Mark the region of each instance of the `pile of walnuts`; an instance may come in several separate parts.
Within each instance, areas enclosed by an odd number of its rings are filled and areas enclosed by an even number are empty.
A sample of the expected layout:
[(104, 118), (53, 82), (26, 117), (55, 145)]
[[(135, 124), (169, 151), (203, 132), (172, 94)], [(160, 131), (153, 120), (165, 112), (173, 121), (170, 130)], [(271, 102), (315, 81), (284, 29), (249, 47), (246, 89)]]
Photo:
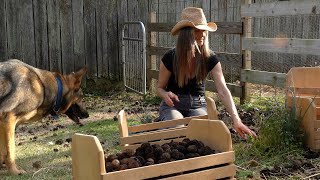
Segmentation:
[(106, 171), (109, 172), (122, 170), (162, 163), (179, 160), (212, 154), (216, 152), (208, 146), (205, 146), (201, 141), (195, 140), (190, 140), (189, 138), (185, 138), (180, 142), (171, 141), (170, 143), (166, 143), (162, 145), (157, 144), (143, 143), (135, 151), (131, 149), (126, 149), (119, 153), (105, 156), (106, 167)]

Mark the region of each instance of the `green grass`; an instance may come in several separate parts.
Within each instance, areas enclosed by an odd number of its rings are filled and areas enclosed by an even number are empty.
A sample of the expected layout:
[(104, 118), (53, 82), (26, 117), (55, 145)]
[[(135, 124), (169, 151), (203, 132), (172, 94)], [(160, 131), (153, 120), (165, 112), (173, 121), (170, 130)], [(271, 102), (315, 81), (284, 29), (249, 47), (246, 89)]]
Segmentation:
[[(260, 177), (259, 171), (265, 168), (271, 168), (275, 166), (284, 167), (289, 163), (286, 159), (290, 156), (294, 157), (297, 159), (302, 158), (303, 151), (303, 143), (305, 136), (303, 131), (301, 128), (301, 117), (297, 117), (294, 111), (289, 110), (285, 105), (285, 99), (281, 96), (279, 97), (256, 97), (255, 100), (242, 106), (243, 109), (250, 109), (254, 108), (259, 109), (263, 114), (257, 115), (256, 126), (259, 130), (257, 139), (249, 139), (245, 142), (234, 144), (234, 149), (236, 156), (236, 164), (240, 167), (236, 177), (239, 179), (248, 179), (248, 177)], [(259, 162), (253, 166), (251, 162)], [(288, 179), (297, 179), (293, 176)]]
[[(76, 125), (69, 125), (65, 128), (54, 131), (37, 132), (34, 136), (28, 133), (22, 133), (25, 135), (21, 135), (15, 140), (17, 145), (20, 141), (23, 145), (16, 146), (16, 162), (19, 167), (27, 171), (27, 173), (19, 176), (12, 176), (4, 169), (0, 170), (0, 180), (12, 180), (19, 179), (23, 180), (32, 179), (46, 180), (55, 179), (72, 179), (71, 156), (71, 144), (64, 141), (68, 138), (71, 138), (74, 133), (82, 133), (97, 136), (100, 141), (103, 148), (109, 155), (120, 151), (118, 126), (117, 122), (112, 119), (107, 119), (88, 123), (84, 126), (80, 127)], [(35, 161), (41, 161), (41, 168), (37, 169), (32, 166)], [(40, 122), (35, 124), (23, 125), (29, 128), (40, 126)], [(60, 139), (65, 143), (61, 145), (56, 145), (55, 142)], [(139, 123), (129, 120), (129, 124), (131, 125)], [(64, 118), (59, 123), (70, 121)], [(37, 140), (30, 140), (36, 136), (37, 136)], [(58, 152), (54, 152), (54, 149), (58, 149)]]
[[(5, 169), (0, 169), (0, 179), (8, 180), (23, 179), (21, 180), (37, 179), (55, 179), (72, 179), (71, 156), (71, 145), (64, 140), (71, 138), (74, 133), (80, 133), (97, 136), (100, 141), (103, 148), (107, 154), (114, 154), (120, 151), (119, 140), (118, 122), (113, 120), (113, 118), (86, 122), (84, 126), (80, 127), (71, 123), (65, 117), (59, 121), (49, 125), (51, 129), (58, 124), (64, 124), (65, 128), (54, 131), (38, 128), (45, 123), (36, 123), (28, 125), (22, 125), (28, 129), (34, 129), (35, 135), (26, 132), (18, 133), (16, 144), (20, 143), (22, 144), (16, 147), (16, 161), (18, 166), (28, 172), (20, 176), (10, 176)], [(259, 131), (258, 138), (254, 140), (250, 139), (233, 144), (236, 157), (237, 173), (237, 179), (247, 179), (251, 177), (258, 179), (260, 176), (260, 169), (272, 167), (275, 165), (283, 166), (286, 162), (286, 158), (290, 155), (298, 158), (301, 157), (302, 151), (301, 144), (297, 131), (298, 119), (289, 112), (284, 112), (284, 97), (254, 97), (252, 101), (239, 107), (245, 110), (249, 110), (253, 108), (259, 109), (263, 114), (257, 117), (256, 123), (256, 127)], [(123, 93), (113, 97), (108, 97), (118, 100), (105, 103), (105, 99), (94, 100), (97, 96), (92, 94), (87, 102), (93, 104), (99, 104), (99, 109), (94, 106), (91, 109), (92, 113), (97, 110), (101, 111), (100, 106), (104, 110), (115, 107), (110, 103), (114, 103), (117, 109), (125, 107), (134, 107), (135, 101), (141, 101), (141, 97), (137, 98), (133, 97), (131, 93)], [(129, 125), (136, 125), (144, 122), (146, 112), (145, 115), (132, 115), (129, 120)], [(160, 99), (154, 96), (146, 95), (143, 102), (152, 105), (160, 104)], [(37, 161), (41, 161), (41, 166), (39, 169), (33, 168), (32, 164)], [(55, 142), (62, 139), (64, 144), (56, 146)], [(218, 100), (216, 104), (221, 107)], [(58, 153), (53, 150), (58, 148)], [(37, 139), (33, 140), (36, 135)], [(292, 179), (297, 179), (293, 176)], [(253, 165), (255, 161), (257, 164)]]

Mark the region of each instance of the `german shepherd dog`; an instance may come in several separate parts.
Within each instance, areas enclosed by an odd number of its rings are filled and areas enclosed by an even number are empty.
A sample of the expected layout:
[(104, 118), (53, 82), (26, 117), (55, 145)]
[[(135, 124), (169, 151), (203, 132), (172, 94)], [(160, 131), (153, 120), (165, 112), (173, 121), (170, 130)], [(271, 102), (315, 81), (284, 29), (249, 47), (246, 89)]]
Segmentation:
[(88, 117), (88, 114), (83, 107), (81, 103), (81, 96), (82, 92), (80, 87), (82, 79), (86, 72), (86, 66), (75, 72), (67, 75), (63, 75), (57, 72), (51, 72), (33, 67), (18, 60), (14, 59), (0, 63), (0, 167), (4, 162), (6, 167), (11, 174), (17, 175), (26, 172), (23, 170), (19, 170), (15, 163), (15, 127), (20, 124), (39, 120), (44, 117), (50, 114), (54, 115), (65, 114), (71, 119), (77, 123), (81, 123), (78, 119)]

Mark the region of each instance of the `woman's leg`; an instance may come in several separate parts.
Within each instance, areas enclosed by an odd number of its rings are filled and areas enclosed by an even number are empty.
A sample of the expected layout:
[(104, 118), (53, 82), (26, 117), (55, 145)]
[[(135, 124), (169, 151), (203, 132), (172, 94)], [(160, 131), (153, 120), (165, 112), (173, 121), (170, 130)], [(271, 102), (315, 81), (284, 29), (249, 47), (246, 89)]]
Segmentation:
[(207, 115), (207, 107), (199, 107), (201, 108), (191, 109), (190, 110), (188, 113), (189, 118), (191, 116), (196, 116)]
[(207, 106), (204, 96), (192, 96), (191, 99), (191, 107), (189, 111), (188, 110), (188, 115), (186, 116), (194, 116), (207, 115)]
[(171, 107), (166, 104), (167, 103), (162, 102), (160, 106), (159, 115), (160, 115), (159, 118), (160, 121), (171, 120), (175, 119), (179, 119), (184, 118), (182, 114), (174, 107)]

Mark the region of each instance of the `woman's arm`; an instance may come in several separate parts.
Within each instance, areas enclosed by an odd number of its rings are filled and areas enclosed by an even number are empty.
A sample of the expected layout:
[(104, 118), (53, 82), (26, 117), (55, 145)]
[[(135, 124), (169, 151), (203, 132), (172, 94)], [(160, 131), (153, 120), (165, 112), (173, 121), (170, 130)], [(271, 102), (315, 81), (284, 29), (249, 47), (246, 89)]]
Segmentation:
[(230, 115), (232, 120), (233, 120), (234, 127), (238, 134), (242, 137), (246, 134), (250, 135), (251, 136), (256, 137), (256, 134), (252, 131), (245, 125), (242, 122), (239, 116), (235, 105), (231, 94), (229, 90), (226, 85), (225, 79), (222, 71), (221, 64), (219, 61), (211, 71), (212, 77), (213, 75), (215, 85), (219, 96), (226, 108)]
[(158, 81), (157, 90), (157, 95), (163, 99), (168, 106), (174, 106), (173, 100), (178, 101), (179, 101), (178, 96), (171, 92), (168, 92), (164, 89), (167, 87), (169, 79), (171, 75), (171, 72), (166, 68), (162, 62), (161, 61), (160, 66)]

